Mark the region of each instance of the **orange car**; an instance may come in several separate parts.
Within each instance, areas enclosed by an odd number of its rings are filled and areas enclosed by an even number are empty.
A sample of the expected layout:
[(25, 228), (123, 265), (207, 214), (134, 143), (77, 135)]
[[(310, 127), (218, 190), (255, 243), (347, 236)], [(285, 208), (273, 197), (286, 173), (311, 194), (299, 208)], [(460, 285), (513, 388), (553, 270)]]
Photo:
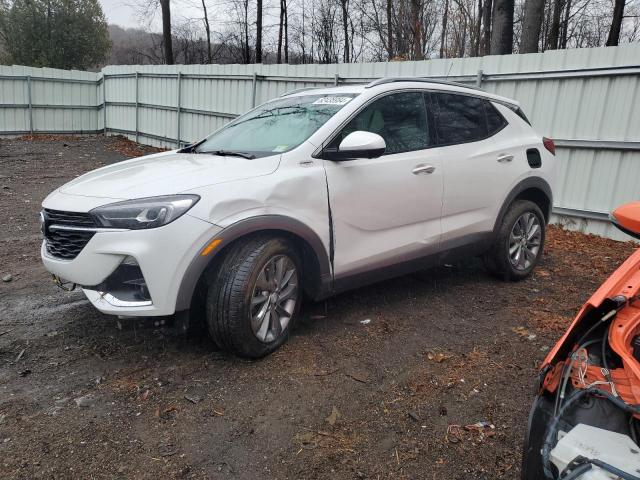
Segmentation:
[[(640, 435), (640, 248), (630, 256), (592, 296), (584, 305), (567, 331), (546, 357), (541, 367), (539, 392), (532, 407), (524, 449), (522, 480), (561, 479), (566, 480), (609, 479), (640, 480), (640, 450), (638, 439)], [(611, 215), (612, 222), (625, 233), (640, 239), (640, 202), (632, 202), (616, 209)]]

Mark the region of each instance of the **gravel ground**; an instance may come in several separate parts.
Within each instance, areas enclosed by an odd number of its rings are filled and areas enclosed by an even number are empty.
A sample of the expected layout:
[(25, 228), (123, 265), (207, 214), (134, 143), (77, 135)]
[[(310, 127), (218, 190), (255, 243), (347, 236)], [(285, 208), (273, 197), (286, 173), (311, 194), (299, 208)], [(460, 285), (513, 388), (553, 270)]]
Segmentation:
[(118, 320), (95, 311), (79, 292), (66, 293), (56, 289), (39, 261), (40, 237), (37, 216), (42, 199), (54, 188), (85, 171), (151, 150), (114, 137), (40, 137), (0, 140), (0, 277), (11, 275), (13, 280), (0, 283), (0, 478), (206, 478), (351, 479), (355, 478), (510, 479), (519, 478), (522, 442), (538, 363), (595, 287), (633, 250), (633, 245), (551, 228), (543, 261), (530, 280), (506, 284), (489, 277), (476, 259), (438, 268), (343, 294), (326, 302), (305, 304), (302, 321), (287, 345), (261, 361), (244, 361), (216, 351), (208, 339), (185, 339), (148, 321)]

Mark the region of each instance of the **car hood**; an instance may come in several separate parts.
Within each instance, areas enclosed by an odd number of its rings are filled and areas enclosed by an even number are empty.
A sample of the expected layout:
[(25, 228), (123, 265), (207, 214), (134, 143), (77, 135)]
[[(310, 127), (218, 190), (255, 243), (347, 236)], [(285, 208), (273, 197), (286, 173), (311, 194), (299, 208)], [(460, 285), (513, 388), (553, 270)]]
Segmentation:
[(259, 158), (251, 160), (238, 157), (185, 153), (171, 151), (142, 157), (103, 167), (83, 175), (62, 186), (59, 191), (66, 194), (122, 200), (180, 193), (200, 187), (270, 174), (277, 169), (281, 155)]

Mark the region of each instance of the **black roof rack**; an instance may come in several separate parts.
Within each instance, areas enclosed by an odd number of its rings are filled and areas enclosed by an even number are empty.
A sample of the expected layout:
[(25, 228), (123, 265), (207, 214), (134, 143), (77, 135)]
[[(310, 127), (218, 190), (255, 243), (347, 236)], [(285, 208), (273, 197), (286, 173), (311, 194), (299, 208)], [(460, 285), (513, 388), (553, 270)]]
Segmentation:
[(426, 77), (385, 77), (374, 81), (373, 81), (366, 85), (365, 88), (371, 88), (376, 86), (390, 83), (405, 82), (417, 82), (437, 84), (447, 85), (471, 89), (471, 90), (482, 91), (480, 88), (466, 84)]

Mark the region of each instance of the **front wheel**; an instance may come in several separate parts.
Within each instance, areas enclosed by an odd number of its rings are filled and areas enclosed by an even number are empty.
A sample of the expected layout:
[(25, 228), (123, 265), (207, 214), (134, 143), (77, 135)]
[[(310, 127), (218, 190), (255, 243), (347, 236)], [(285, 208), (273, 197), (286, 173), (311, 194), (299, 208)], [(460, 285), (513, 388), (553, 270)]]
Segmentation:
[(265, 237), (250, 240), (237, 245), (228, 253), (208, 291), (207, 300), (207, 320), (212, 338), (219, 347), (244, 357), (258, 358), (273, 352), (287, 340), (296, 320), (302, 297), (301, 276), (301, 264), (297, 250), (286, 239)]
[(529, 276), (537, 264), (542, 254), (545, 240), (545, 219), (539, 207), (533, 202), (526, 200), (518, 200), (512, 204), (503, 219), (498, 232), (495, 243), (492, 248), (485, 256), (485, 263), (490, 273), (508, 280), (520, 280)]

